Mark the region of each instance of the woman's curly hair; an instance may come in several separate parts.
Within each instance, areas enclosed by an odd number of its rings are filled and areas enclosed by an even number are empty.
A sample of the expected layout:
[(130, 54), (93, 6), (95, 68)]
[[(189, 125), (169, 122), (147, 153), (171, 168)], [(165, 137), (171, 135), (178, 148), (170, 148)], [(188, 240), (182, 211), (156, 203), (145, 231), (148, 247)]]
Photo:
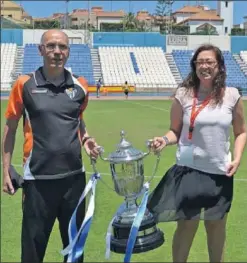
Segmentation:
[(217, 47), (213, 45), (209, 44), (205, 44), (201, 46), (195, 51), (195, 52), (190, 62), (191, 71), (189, 74), (183, 81), (179, 86), (178, 88), (182, 87), (184, 88), (190, 93), (193, 91), (197, 92), (199, 88), (200, 84), (200, 81), (196, 73), (196, 67), (195, 62), (200, 52), (205, 51), (213, 51), (215, 54), (217, 62), (218, 68), (218, 72), (213, 81), (213, 87), (212, 94), (211, 94), (213, 102), (216, 104), (222, 103), (222, 98), (223, 100), (224, 93), (226, 86), (226, 70), (224, 58), (222, 53), (220, 49)]

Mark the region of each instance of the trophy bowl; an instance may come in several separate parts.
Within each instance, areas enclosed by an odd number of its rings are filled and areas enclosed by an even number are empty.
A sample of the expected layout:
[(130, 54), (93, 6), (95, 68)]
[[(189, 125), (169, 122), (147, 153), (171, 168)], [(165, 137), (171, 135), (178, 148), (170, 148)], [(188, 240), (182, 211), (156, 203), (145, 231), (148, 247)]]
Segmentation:
[[(105, 161), (109, 162), (113, 182), (115, 191), (119, 196), (123, 196), (125, 200), (123, 209), (121, 213), (117, 213), (112, 224), (112, 229), (110, 249), (115, 252), (125, 254), (128, 240), (132, 225), (138, 211), (139, 206), (137, 202), (138, 197), (141, 195), (144, 185), (144, 165), (143, 160), (150, 152), (150, 147), (151, 141), (149, 141), (147, 145), (149, 149), (148, 153), (144, 153), (133, 147), (131, 143), (126, 140), (124, 131), (121, 131), (121, 140), (117, 147), (116, 151), (110, 153), (108, 157), (104, 159), (103, 155), (104, 149), (100, 146), (100, 158)], [(161, 246), (165, 242), (163, 232), (157, 228), (153, 215), (146, 209), (139, 229), (133, 250), (133, 253), (139, 253), (151, 250)], [(154, 172), (151, 178), (152, 179), (156, 172), (159, 160), (159, 155), (158, 155)]]

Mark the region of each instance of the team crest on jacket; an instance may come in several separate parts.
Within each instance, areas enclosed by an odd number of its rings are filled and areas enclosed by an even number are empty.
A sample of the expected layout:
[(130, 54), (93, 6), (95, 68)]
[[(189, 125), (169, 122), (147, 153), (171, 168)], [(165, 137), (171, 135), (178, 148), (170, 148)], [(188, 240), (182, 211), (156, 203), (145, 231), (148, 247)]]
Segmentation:
[(73, 99), (75, 96), (77, 92), (77, 89), (73, 88), (69, 88), (65, 90), (67, 95), (71, 98), (69, 99)]

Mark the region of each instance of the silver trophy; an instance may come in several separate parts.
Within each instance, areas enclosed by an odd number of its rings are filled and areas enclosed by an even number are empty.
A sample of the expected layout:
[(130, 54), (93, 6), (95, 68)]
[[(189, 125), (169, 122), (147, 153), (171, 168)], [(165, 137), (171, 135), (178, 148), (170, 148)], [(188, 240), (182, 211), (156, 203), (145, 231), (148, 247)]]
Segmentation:
[[(143, 159), (150, 154), (152, 139), (147, 142), (148, 152), (144, 153), (132, 147), (131, 143), (126, 140), (124, 130), (121, 133), (121, 140), (117, 147), (116, 151), (109, 154), (107, 158), (103, 157), (104, 148), (99, 146), (100, 158), (103, 160), (109, 162), (115, 190), (117, 194), (125, 198), (124, 208), (122, 213), (117, 215), (112, 225), (111, 250), (117, 253), (125, 254), (127, 243), (132, 224), (137, 213), (138, 207), (137, 200), (143, 188), (144, 182), (144, 168)], [(164, 234), (157, 227), (153, 215), (146, 209), (136, 240), (133, 250), (133, 253), (139, 253), (151, 250), (161, 246), (164, 242)], [(150, 180), (150, 182), (156, 173), (159, 161), (159, 155), (158, 153), (155, 168)]]

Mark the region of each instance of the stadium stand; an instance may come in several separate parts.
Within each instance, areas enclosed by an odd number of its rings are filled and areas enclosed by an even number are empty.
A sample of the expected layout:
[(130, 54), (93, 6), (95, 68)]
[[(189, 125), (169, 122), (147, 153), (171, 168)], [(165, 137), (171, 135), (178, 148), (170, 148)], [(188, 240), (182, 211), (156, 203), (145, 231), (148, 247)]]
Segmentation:
[[(107, 86), (116, 86), (123, 85), (125, 81), (136, 87), (136, 91), (161, 91), (168, 88), (176, 88), (177, 82), (172, 72), (172, 64), (170, 64), (166, 57), (167, 54), (159, 47), (109, 47), (105, 46), (98, 49), (99, 59), (97, 65), (92, 63), (92, 57), (90, 49), (88, 45), (80, 44), (71, 44), (70, 57), (65, 67), (75, 74), (84, 76), (88, 81), (90, 85), (95, 85), (94, 67), (97, 66), (102, 73), (103, 84)], [(1, 90), (6, 91), (10, 90), (12, 84), (15, 79), (15, 76), (18, 72), (23, 74), (32, 72), (42, 65), (42, 58), (39, 54), (37, 44), (26, 44), (24, 47), (24, 55), (23, 62), (17, 62), (18, 45), (12, 43), (1, 43)], [(244, 93), (247, 94), (247, 76), (236, 60), (236, 56), (238, 56), (243, 65), (247, 65), (247, 51), (241, 51), (237, 54), (233, 54), (229, 51), (223, 51), (227, 69), (227, 86), (241, 87)], [(189, 72), (190, 68), (189, 62), (194, 51), (190, 50), (173, 50), (171, 54), (173, 58), (180, 75), (184, 79)], [(15, 66), (16, 62), (22, 65), (22, 70), (17, 72)]]
[[(227, 86), (243, 87), (243, 89), (247, 89), (247, 78), (240, 68), (238, 64), (229, 51), (223, 51), (223, 55), (225, 60), (227, 71), (227, 78), (226, 82)], [(190, 60), (192, 56), (193, 52), (192, 50), (173, 50), (172, 53), (174, 60), (181, 75), (183, 79), (187, 76), (190, 70)]]
[(244, 87), (242, 88), (247, 89), (247, 77), (240, 68), (238, 64), (229, 51), (223, 51), (223, 53), (226, 65), (227, 71), (227, 80), (226, 82), (227, 86)]
[(38, 45), (36, 44), (26, 44), (24, 48), (24, 52), (23, 63), (22, 73), (25, 74), (35, 71), (36, 69), (42, 65), (42, 57), (39, 55), (38, 50)]
[[(95, 84), (95, 80), (94, 80), (92, 63), (90, 49), (87, 45), (79, 44), (71, 44), (70, 47), (70, 56), (65, 66), (71, 70), (73, 74), (84, 76), (87, 80), (90, 85), (94, 85)], [(42, 65), (42, 57), (39, 55), (38, 50), (37, 44), (26, 44), (24, 50), (23, 68), (22, 71), (23, 74), (27, 73), (32, 72), (36, 69)]]
[(87, 45), (79, 44), (71, 44), (70, 47), (71, 48), (70, 52), (70, 56), (67, 62), (66, 67), (70, 67), (72, 71), (74, 74), (84, 76), (87, 80), (90, 85), (94, 85), (95, 83), (93, 72), (93, 69), (91, 56), (90, 49)]
[(11, 86), (13, 80), (12, 77), (14, 72), (16, 55), (17, 49), (17, 45), (13, 43), (1, 43), (1, 90), (9, 90)]
[(192, 56), (192, 50), (173, 50), (172, 53), (174, 60), (182, 78), (183, 80), (189, 74), (190, 70), (190, 60)]
[(240, 56), (243, 61), (247, 64), (247, 51), (240, 51)]
[(122, 85), (126, 80), (131, 85), (135, 85), (136, 89), (141, 88), (172, 88), (176, 86), (176, 82), (172, 74), (163, 51), (161, 47), (99, 47), (99, 54), (102, 72), (103, 79), (105, 85)]

